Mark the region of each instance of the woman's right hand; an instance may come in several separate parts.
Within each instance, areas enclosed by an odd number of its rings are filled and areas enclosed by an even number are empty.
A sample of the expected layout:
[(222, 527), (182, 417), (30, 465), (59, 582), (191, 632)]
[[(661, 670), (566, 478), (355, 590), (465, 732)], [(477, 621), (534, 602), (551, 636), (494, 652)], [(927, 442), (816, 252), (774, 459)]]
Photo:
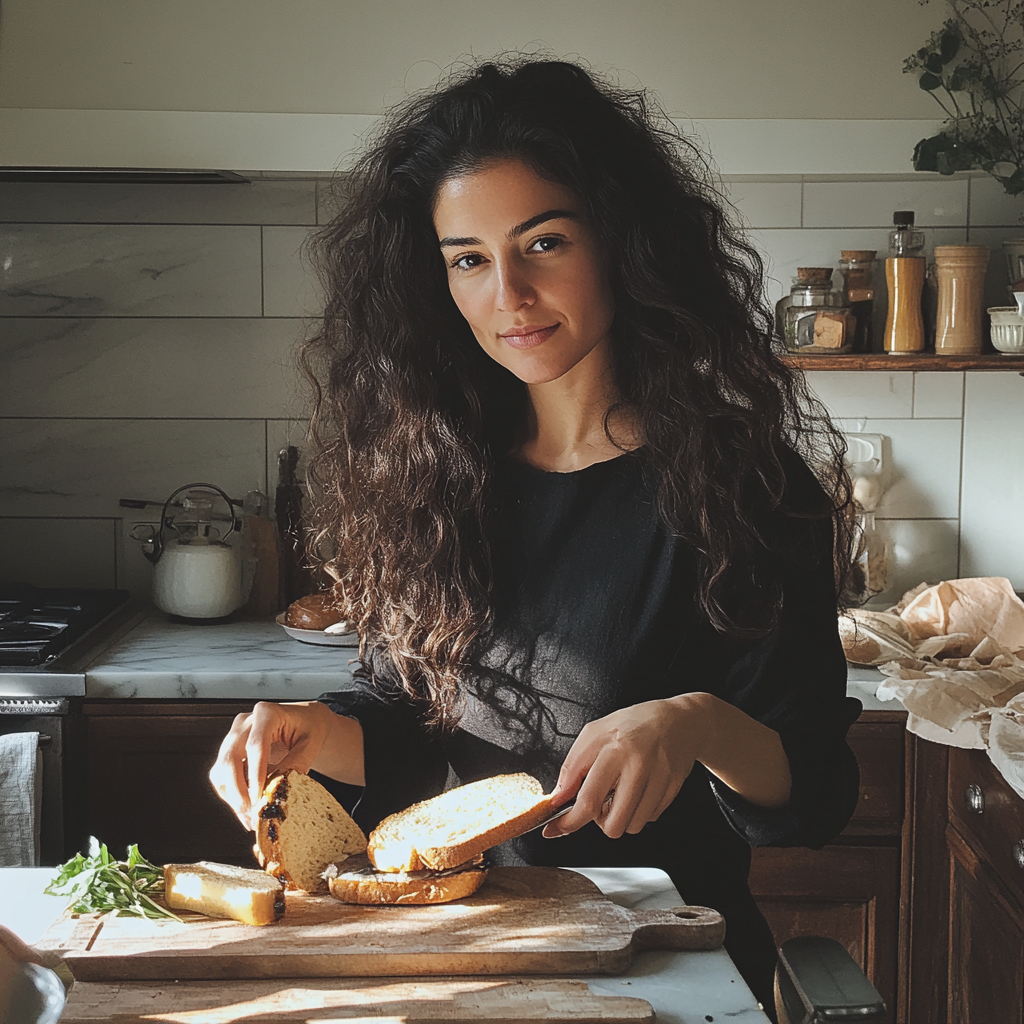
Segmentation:
[(270, 770), (280, 773), (292, 769), (305, 773), (315, 765), (325, 746), (335, 739), (339, 717), (325, 705), (315, 701), (282, 704), (258, 701), (250, 714), (238, 714), (220, 746), (217, 758), (209, 773), (209, 779), (217, 793), (232, 809), (245, 828), (256, 830), (255, 816)]

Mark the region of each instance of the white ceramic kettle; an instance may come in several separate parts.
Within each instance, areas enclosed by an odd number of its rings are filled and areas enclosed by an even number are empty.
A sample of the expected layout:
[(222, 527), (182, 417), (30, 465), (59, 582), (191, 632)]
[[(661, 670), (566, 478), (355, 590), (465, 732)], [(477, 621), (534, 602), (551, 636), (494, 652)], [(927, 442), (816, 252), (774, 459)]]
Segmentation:
[[(169, 614), (189, 619), (215, 619), (225, 617), (245, 602), (242, 577), (243, 567), (238, 547), (226, 543), (228, 536), (240, 528), (230, 498), (219, 488), (211, 484), (193, 483), (178, 489), (166, 500), (161, 516), (160, 528), (152, 540), (153, 550), (145, 553), (154, 564), (153, 599), (156, 606)], [(221, 536), (210, 518), (211, 496), (202, 494), (203, 489), (215, 492), (227, 503), (229, 527)], [(181, 504), (185, 510), (184, 514), (167, 516), (175, 498), (184, 492), (188, 492)], [(177, 532), (177, 537), (165, 539), (166, 530)]]

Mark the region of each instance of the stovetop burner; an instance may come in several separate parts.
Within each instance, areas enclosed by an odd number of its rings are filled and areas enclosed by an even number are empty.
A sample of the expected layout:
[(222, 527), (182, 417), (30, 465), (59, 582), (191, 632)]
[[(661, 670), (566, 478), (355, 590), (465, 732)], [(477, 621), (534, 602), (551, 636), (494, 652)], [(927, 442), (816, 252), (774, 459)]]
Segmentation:
[(86, 633), (126, 602), (130, 595), (123, 590), (48, 589), (17, 585), (0, 587), (0, 667), (42, 666), (58, 657)]

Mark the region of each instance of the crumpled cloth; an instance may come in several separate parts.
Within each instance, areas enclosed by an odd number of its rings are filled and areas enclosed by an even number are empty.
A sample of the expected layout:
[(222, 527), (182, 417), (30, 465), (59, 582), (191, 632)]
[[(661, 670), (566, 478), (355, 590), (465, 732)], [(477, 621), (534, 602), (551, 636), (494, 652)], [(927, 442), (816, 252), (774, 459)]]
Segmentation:
[(882, 613), (855, 609), (840, 618), (840, 632), (847, 658), (854, 663), (876, 665), (886, 677), (875, 694), (881, 700), (899, 699), (909, 712), (907, 729), (929, 740), (959, 747), (986, 749), (993, 763), (1016, 793), (1024, 798), (1024, 606), (1005, 577), (950, 580), (934, 586), (922, 585), (907, 593), (898, 604)]

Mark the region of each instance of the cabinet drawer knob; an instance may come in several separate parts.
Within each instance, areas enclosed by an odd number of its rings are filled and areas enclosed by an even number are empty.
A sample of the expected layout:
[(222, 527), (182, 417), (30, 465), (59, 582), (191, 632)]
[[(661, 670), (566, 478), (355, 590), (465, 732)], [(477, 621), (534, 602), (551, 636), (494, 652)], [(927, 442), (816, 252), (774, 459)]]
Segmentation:
[(1024, 870), (1024, 840), (1019, 840), (1014, 844), (1013, 851), (1013, 859), (1018, 868)]
[(981, 789), (977, 784), (971, 784), (966, 787), (965, 794), (965, 800), (969, 809), (973, 812), (979, 814), (983, 813), (985, 804), (984, 794)]

